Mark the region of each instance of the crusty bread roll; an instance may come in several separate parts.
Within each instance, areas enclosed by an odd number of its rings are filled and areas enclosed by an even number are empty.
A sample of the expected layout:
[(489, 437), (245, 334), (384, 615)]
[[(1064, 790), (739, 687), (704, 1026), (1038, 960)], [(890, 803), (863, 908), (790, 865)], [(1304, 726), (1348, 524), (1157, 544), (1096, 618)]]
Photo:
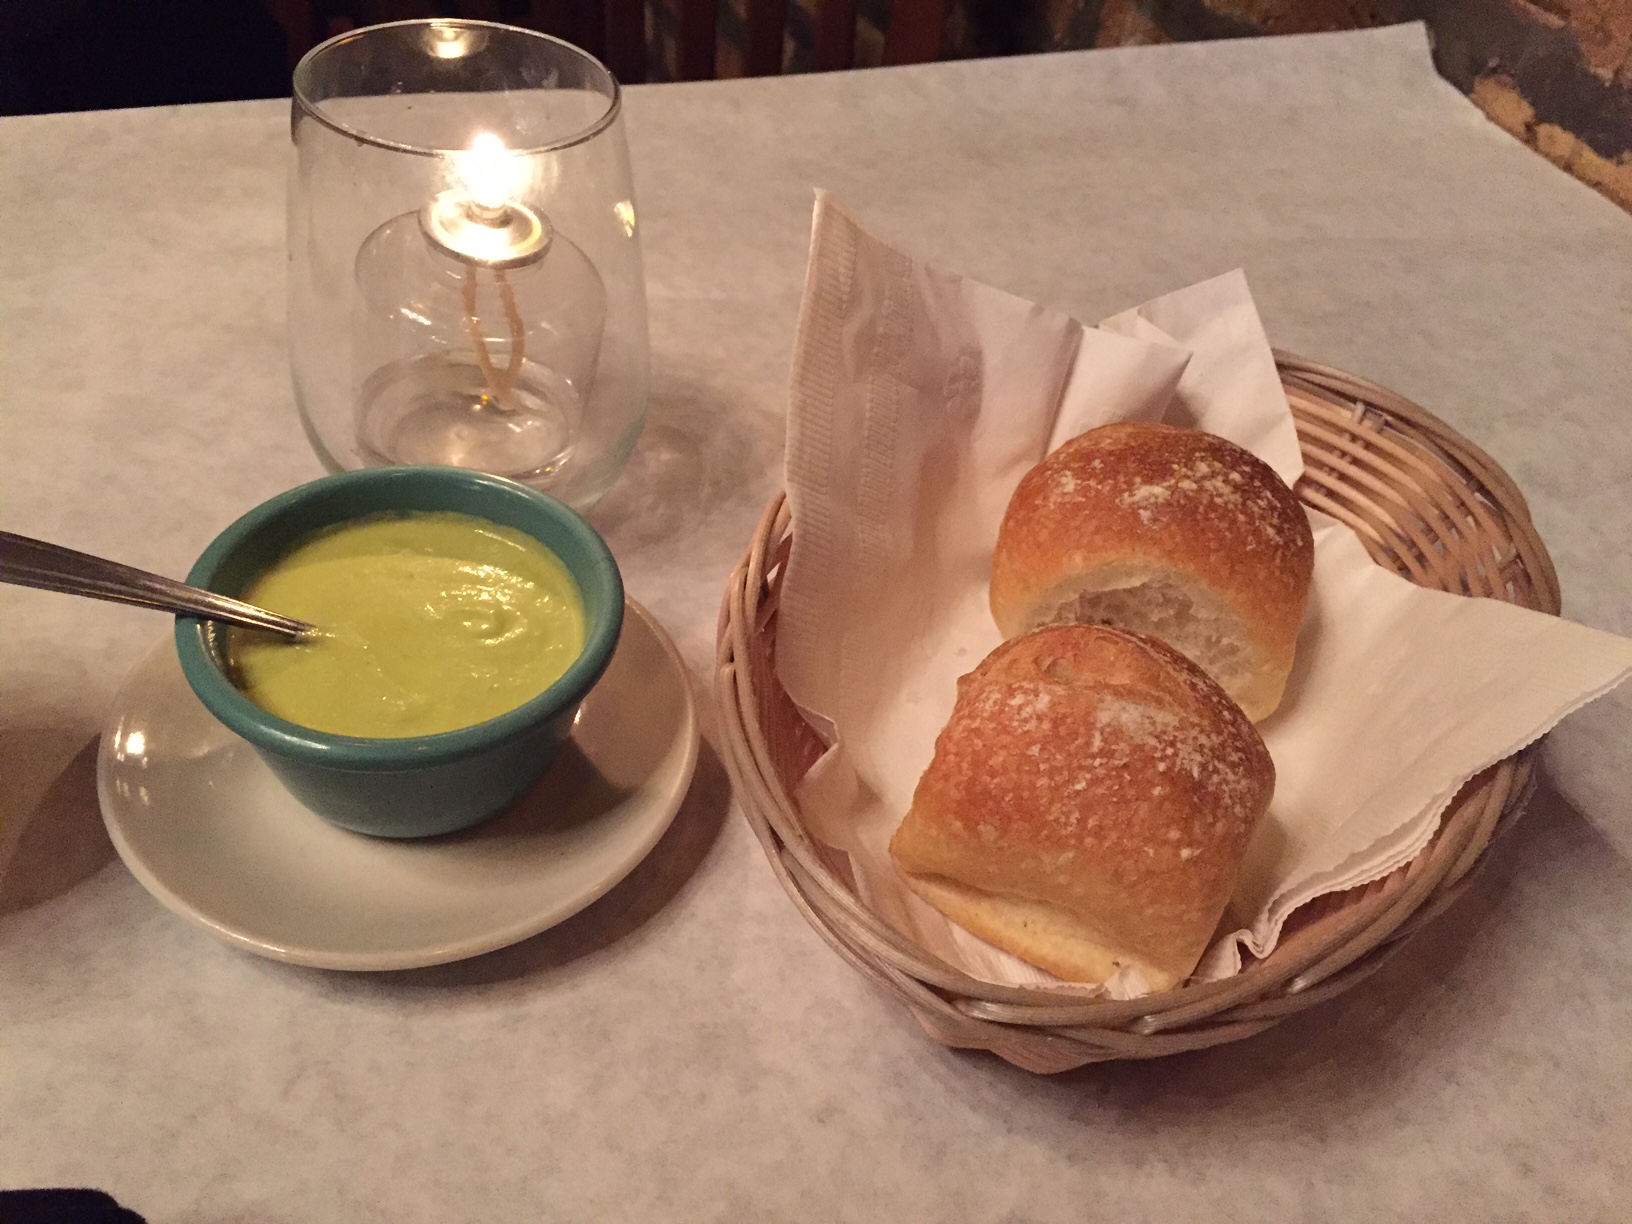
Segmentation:
[(1137, 966), (1152, 990), (1169, 989), (1192, 973), (1228, 902), (1249, 839), (1274, 790), (1274, 765), (1256, 730), (1236, 704), (1192, 662), (1154, 638), (1101, 626), (1056, 626), (1005, 642), (959, 682), (956, 705), (889, 851), (910, 889), (957, 923), (988, 941), (1068, 980), (1101, 983), (1123, 966)]
[(1005, 512), (993, 558), (989, 605), (999, 629), (1008, 639), (1049, 623), (1107, 623), (1158, 636), (1202, 666), (1258, 722), (1278, 706), (1291, 666), (1313, 571), (1313, 545), (1307, 518), (1293, 493), (1269, 466), (1239, 446), (1203, 431), (1148, 424), (1116, 424), (1093, 429), (1062, 445), (1023, 477)]

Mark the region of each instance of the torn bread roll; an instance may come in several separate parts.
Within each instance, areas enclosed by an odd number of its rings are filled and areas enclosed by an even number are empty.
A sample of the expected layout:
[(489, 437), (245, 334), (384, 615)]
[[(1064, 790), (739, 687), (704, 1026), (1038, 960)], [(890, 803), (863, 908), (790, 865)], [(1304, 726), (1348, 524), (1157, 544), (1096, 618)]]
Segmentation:
[(1124, 966), (1137, 968), (1153, 992), (1173, 987), (1193, 972), (1225, 908), (1254, 827), (1270, 803), (1275, 775), (1269, 752), (1243, 712), (1199, 667), (1154, 638), (1101, 626), (1057, 626), (1003, 643), (959, 683), (955, 708), (888, 850), (908, 886), (928, 903), (981, 938), (1071, 982), (1102, 983)]
[(996, 625), (1007, 639), (1051, 623), (1106, 623), (1158, 636), (1203, 667), (1257, 722), (1278, 706), (1291, 666), (1313, 572), (1313, 542), (1307, 518), (1295, 495), (1269, 466), (1239, 446), (1203, 431), (1148, 424), (1116, 424), (1093, 429), (1062, 445), (1024, 475), (1007, 506), (993, 557), (989, 602)]

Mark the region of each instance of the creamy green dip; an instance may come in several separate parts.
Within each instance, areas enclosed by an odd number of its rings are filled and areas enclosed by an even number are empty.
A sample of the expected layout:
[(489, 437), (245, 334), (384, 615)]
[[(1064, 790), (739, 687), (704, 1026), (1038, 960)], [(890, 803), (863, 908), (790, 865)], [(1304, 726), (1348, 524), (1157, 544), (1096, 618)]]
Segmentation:
[(229, 663), (239, 686), (251, 700), (274, 715), (315, 730), (364, 737), (407, 737), (449, 731), (496, 717), (526, 702), (559, 678), (584, 649), (585, 619), (580, 594), (564, 563), (539, 542), (516, 530), (466, 515), (438, 512), (366, 518), (320, 532), (274, 563), (243, 593), (247, 601), (310, 622), (325, 631), (315, 642), (292, 644), (236, 629), (228, 636)]

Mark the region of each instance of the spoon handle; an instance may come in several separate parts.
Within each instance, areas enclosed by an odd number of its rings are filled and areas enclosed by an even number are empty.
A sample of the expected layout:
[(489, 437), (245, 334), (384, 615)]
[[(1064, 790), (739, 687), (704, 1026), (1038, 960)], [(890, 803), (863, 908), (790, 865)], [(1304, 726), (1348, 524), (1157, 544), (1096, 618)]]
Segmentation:
[(38, 540), (0, 530), (0, 582), (136, 605), (256, 628), (299, 640), (314, 629), (307, 623), (151, 573)]

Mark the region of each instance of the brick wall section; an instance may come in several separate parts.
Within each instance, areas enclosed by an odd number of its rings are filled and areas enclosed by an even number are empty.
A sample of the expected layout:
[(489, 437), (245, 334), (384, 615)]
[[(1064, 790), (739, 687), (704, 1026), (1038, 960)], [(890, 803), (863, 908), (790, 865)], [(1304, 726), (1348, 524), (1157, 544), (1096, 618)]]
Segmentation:
[(1551, 160), (1632, 212), (1632, 4), (1624, 0), (1434, 0), (1423, 7), (1436, 35), (1436, 61), (1442, 73), (1472, 98), (1495, 122)]

